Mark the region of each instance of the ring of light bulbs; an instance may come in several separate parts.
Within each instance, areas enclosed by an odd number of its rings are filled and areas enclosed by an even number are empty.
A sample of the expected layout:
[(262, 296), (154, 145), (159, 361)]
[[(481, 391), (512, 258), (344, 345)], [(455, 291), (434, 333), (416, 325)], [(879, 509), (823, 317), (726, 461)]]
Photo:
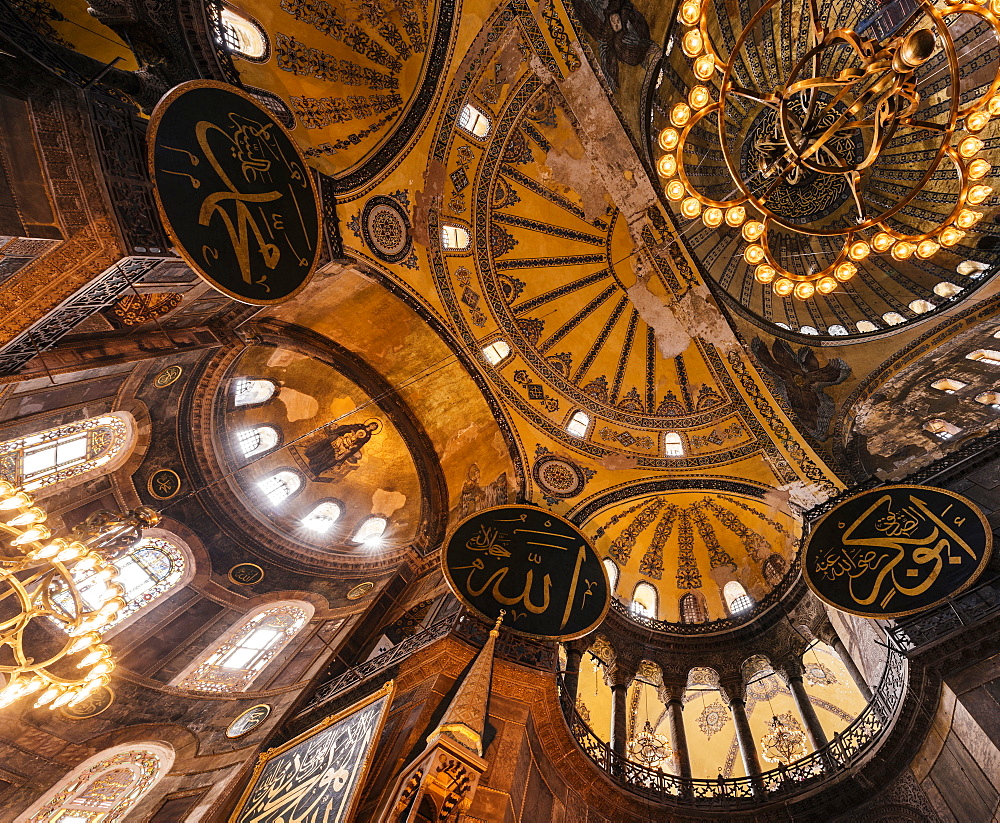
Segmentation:
[[(993, 169), (989, 162), (977, 156), (986, 145), (978, 136), (994, 116), (1000, 115), (1000, 76), (995, 77), (986, 92), (970, 105), (962, 106), (958, 98), (959, 76), (957, 53), (943, 17), (961, 12), (977, 15), (990, 24), (1000, 40), (1000, 0), (990, 0), (979, 3), (947, 0), (941, 10), (922, 0), (923, 11), (934, 21), (938, 39), (943, 42), (951, 74), (953, 94), (948, 122), (943, 128), (941, 146), (933, 163), (911, 193), (880, 214), (853, 227), (835, 231), (815, 231), (783, 220), (754, 195), (739, 174), (726, 144), (724, 106), (732, 87), (733, 66), (750, 31), (779, 0), (769, 0), (761, 6), (738, 37), (729, 59), (723, 59), (709, 35), (706, 11), (712, 6), (711, 0), (683, 0), (678, 16), (684, 30), (681, 40), (682, 51), (692, 62), (693, 75), (705, 84), (721, 71), (717, 100), (707, 84), (691, 86), (686, 99), (678, 102), (670, 109), (670, 125), (659, 131), (658, 144), (663, 153), (656, 164), (659, 175), (666, 179), (665, 194), (688, 220), (701, 219), (706, 227), (740, 229), (745, 242), (743, 255), (758, 283), (769, 284), (776, 295), (810, 299), (817, 293), (829, 294), (858, 274), (858, 264), (873, 252), (888, 253), (896, 260), (932, 257), (942, 247), (954, 247), (984, 215), (969, 207), (981, 205), (993, 192), (992, 187), (981, 182)], [(691, 129), (714, 114), (721, 125), (720, 144), (737, 196), (720, 202), (699, 192), (691, 182), (684, 167), (684, 150)], [(947, 215), (927, 233), (911, 235), (890, 226), (887, 221), (916, 195), (946, 157), (954, 164), (960, 183), (954, 204)], [(842, 247), (833, 262), (820, 271), (805, 273), (788, 271), (769, 247), (768, 231), (773, 225), (799, 233), (843, 237)]]
[[(114, 622), (125, 603), (120, 585), (111, 582), (117, 571), (106, 559), (83, 542), (54, 538), (45, 523), (47, 515), (28, 493), (0, 480), (0, 534), (13, 538), (0, 544), (0, 601), (14, 596), (18, 609), (8, 603), (0, 612), (0, 672), (6, 680), (0, 689), (0, 709), (30, 695), (36, 695), (34, 706), (53, 709), (79, 703), (108, 682), (115, 665), (110, 647), (101, 642), (101, 632)], [(43, 649), (24, 635), (30, 624), (41, 619), (55, 625), (34, 627), (47, 642)], [(81, 595), (78, 580), (86, 574), (89, 601), (101, 603), (95, 610)], [(65, 592), (72, 602), (72, 609), (53, 603), (53, 592)]]

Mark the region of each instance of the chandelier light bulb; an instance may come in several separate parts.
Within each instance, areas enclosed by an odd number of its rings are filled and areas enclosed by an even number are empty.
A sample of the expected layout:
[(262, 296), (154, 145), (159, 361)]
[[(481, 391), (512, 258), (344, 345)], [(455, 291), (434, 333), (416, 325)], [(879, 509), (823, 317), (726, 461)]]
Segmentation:
[(794, 291), (795, 285), (793, 281), (781, 277), (772, 284), (772, 289), (774, 293), (780, 296), (789, 296)]
[(974, 132), (980, 132), (989, 122), (990, 116), (987, 112), (979, 111), (968, 115), (965, 120), (965, 127), (967, 131)]
[(850, 259), (857, 262), (863, 260), (869, 256), (871, 248), (867, 242), (863, 241), (856, 241), (850, 245), (848, 252)]
[(973, 180), (984, 178), (993, 168), (989, 162), (981, 158), (977, 158), (970, 163), (967, 169), (968, 177)]
[(18, 492), (0, 501), (0, 510), (6, 511), (30, 505), (33, 500), (24, 492)]
[(970, 136), (962, 140), (958, 146), (958, 152), (961, 157), (965, 159), (970, 159), (976, 154), (984, 148), (985, 144), (982, 140), (976, 137)]
[(658, 140), (660, 147), (666, 151), (671, 151), (677, 146), (679, 139), (679, 135), (676, 129), (667, 127), (660, 131)]
[(694, 58), (701, 54), (704, 49), (704, 44), (701, 32), (697, 29), (691, 29), (686, 33), (682, 39), (682, 49), (685, 55), (690, 58)]
[(837, 280), (833, 277), (825, 276), (816, 283), (816, 290), (820, 293), (826, 295), (830, 294), (836, 290), (839, 285)]
[(777, 273), (774, 267), (766, 264), (762, 264), (757, 266), (754, 273), (755, 279), (762, 284), (766, 284), (773, 281)]
[(657, 170), (659, 175), (665, 178), (671, 178), (677, 173), (677, 162), (675, 158), (672, 154), (665, 154), (657, 161)]
[(686, 191), (682, 181), (675, 179), (668, 183), (665, 190), (668, 198), (672, 201), (679, 201), (684, 198)]
[(965, 232), (958, 229), (952, 226), (948, 226), (942, 231), (939, 237), (942, 246), (949, 247), (954, 246), (964, 238)]
[(762, 262), (765, 258), (765, 253), (763, 247), (756, 244), (748, 245), (744, 252), (744, 257), (747, 263), (751, 265), (755, 265)]
[(813, 283), (808, 281), (796, 283), (793, 293), (795, 297), (803, 300), (811, 298), (815, 292), (815, 287)]
[(679, 102), (672, 108), (670, 115), (670, 121), (674, 126), (681, 127), (685, 126), (690, 121), (691, 115), (691, 108), (687, 103)]
[(77, 696), (79, 689), (69, 689), (57, 697), (51, 704), (50, 708), (55, 709), (69, 704)]
[(746, 211), (744, 207), (740, 206), (733, 206), (726, 210), (725, 220), (727, 224), (734, 228), (739, 227), (744, 221), (746, 217)]
[(710, 228), (715, 228), (721, 225), (724, 219), (724, 215), (721, 209), (717, 207), (709, 207), (702, 213), (702, 219), (705, 225)]
[(765, 228), (764, 224), (758, 221), (748, 221), (743, 225), (742, 232), (743, 237), (749, 242), (756, 242), (764, 232)]
[(46, 705), (56, 698), (62, 691), (58, 686), (51, 686), (41, 694), (34, 704), (34, 707), (38, 708)]
[(974, 211), (967, 209), (963, 209), (959, 213), (956, 219), (957, 226), (962, 229), (968, 229), (975, 225), (983, 216), (983, 212)]
[(993, 192), (993, 187), (986, 185), (977, 185), (970, 188), (967, 198), (967, 202), (973, 205), (978, 205), (984, 202)]
[(694, 219), (700, 215), (702, 207), (700, 202), (695, 197), (688, 197), (683, 202), (681, 206), (681, 211), (684, 216), (690, 219)]
[(46, 519), (46, 515), (45, 511), (37, 507), (32, 507), (26, 511), (15, 516), (11, 519), (6, 521), (7, 525), (16, 526), (21, 526), (30, 525), (35, 523), (42, 522)]
[(879, 232), (872, 240), (872, 246), (879, 252), (884, 252), (889, 250), (896, 240), (886, 232)]
[(931, 240), (924, 240), (917, 244), (916, 253), (919, 258), (923, 259), (927, 259), (931, 257), (939, 251), (940, 247), (938, 243)]
[(23, 533), (10, 542), (12, 546), (20, 546), (34, 541), (46, 539), (51, 536), (51, 532), (46, 526), (40, 525), (36, 525)]
[(685, 0), (680, 9), (680, 19), (685, 23), (689, 25), (694, 25), (699, 21), (700, 15), (700, 4), (695, 0)]
[(848, 282), (857, 272), (857, 268), (852, 262), (845, 262), (838, 265), (834, 271), (834, 275), (837, 280), (841, 282)]
[(700, 109), (705, 107), (711, 100), (711, 95), (708, 88), (702, 85), (696, 85), (689, 91), (689, 102), (694, 109)]
[(914, 244), (907, 241), (901, 241), (896, 242), (892, 247), (891, 252), (891, 256), (897, 260), (905, 260), (912, 256), (916, 248)]
[(1000, 95), (995, 95), (987, 102), (987, 109), (992, 116), (1000, 115)]
[(713, 55), (707, 53), (698, 57), (694, 63), (694, 73), (700, 80), (707, 81), (713, 76), (716, 68), (715, 60)]

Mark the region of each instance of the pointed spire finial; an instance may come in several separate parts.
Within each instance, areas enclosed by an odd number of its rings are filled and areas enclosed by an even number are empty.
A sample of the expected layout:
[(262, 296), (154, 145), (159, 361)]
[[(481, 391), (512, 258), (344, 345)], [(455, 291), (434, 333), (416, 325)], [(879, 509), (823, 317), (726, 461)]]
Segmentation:
[(490, 632), (490, 636), (495, 638), (499, 636), (499, 629), (506, 614), (506, 610), (501, 610), (493, 628)]

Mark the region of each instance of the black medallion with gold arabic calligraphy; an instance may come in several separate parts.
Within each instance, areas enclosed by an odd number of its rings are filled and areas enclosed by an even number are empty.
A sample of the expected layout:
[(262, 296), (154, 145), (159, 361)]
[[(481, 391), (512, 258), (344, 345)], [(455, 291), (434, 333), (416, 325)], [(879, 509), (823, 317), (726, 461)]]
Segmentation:
[(589, 633), (603, 620), (610, 603), (610, 591), (603, 563), (585, 537), (571, 522), (544, 510), (526, 506), (500, 506), (481, 511), (464, 520), (454, 529), (446, 543), (442, 559), (446, 578), (453, 591), (463, 604), (490, 622), (495, 621), (502, 610), (506, 610), (504, 626), (527, 636), (550, 639), (572, 639)]
[(807, 584), (818, 597), (839, 610), (871, 618), (886, 619), (904, 616), (936, 606), (973, 583), (988, 563), (992, 548), (992, 530), (980, 510), (966, 498), (945, 489), (916, 485), (885, 486), (855, 495), (840, 503), (816, 524), (803, 550), (802, 568)]
[(159, 101), (151, 118), (148, 135), (150, 171), (161, 216), (179, 254), (199, 274), (222, 293), (244, 302), (263, 305), (284, 302), (305, 286), (315, 267), (320, 249), (320, 213), (314, 183), (299, 149), (278, 121), (246, 93), (224, 83), (200, 80), (178, 85)]

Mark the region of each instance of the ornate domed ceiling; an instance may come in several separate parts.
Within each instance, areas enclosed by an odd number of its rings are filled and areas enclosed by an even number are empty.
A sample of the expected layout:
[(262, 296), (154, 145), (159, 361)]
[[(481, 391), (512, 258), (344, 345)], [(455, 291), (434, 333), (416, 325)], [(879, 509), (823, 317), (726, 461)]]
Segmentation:
[(723, 494), (689, 492), (648, 496), (606, 509), (588, 523), (600, 555), (611, 558), (620, 569), (616, 595), (627, 602), (639, 581), (651, 582), (659, 592), (658, 619), (680, 623), (679, 604), (681, 596), (692, 591), (702, 596), (708, 621), (730, 617), (722, 595), (723, 585), (735, 579), (759, 602), (782, 578), (796, 556), (799, 527), (793, 518), (773, 511), (761, 501)]
[[(992, 183), (989, 164), (968, 171), (977, 146), (991, 146), (995, 138), (997, 121), (971, 126), (957, 114), (966, 106), (989, 99), (999, 53), (995, 31), (982, 17), (950, 11), (938, 21), (914, 4), (918, 27), (937, 32), (930, 40), (931, 56), (911, 72), (898, 75), (835, 38), (816, 52), (808, 3), (777, 0), (765, 4), (701, 3), (700, 20), (719, 64), (714, 68), (692, 62), (702, 49), (684, 38), (699, 31), (678, 20), (673, 29), (658, 84), (651, 101), (649, 137), (653, 158), (660, 158), (661, 184), (674, 179), (672, 146), (679, 135), (681, 166), (691, 185), (676, 187), (676, 202), (692, 191), (722, 202), (737, 202), (745, 190), (766, 205), (748, 209), (746, 225), (734, 218), (735, 228), (692, 205), (693, 220), (676, 211), (681, 238), (728, 299), (756, 318), (793, 332), (830, 338), (878, 333), (928, 316), (983, 285), (997, 263), (992, 189), (966, 194), (971, 187)], [(869, 4), (823, 3), (816, 16), (827, 32), (843, 27), (873, 39), (874, 49), (892, 45), (892, 32)], [(830, 168), (859, 167), (857, 174), (819, 173), (809, 168), (780, 173), (788, 161), (780, 118), (811, 123), (824, 112), (821, 125), (804, 125), (802, 156), (823, 157)], [(973, 229), (958, 218), (965, 236), (936, 234), (964, 209), (984, 216)], [(746, 238), (756, 242), (751, 224), (769, 213), (759, 244), (774, 256), (758, 259), (748, 249)], [(706, 113), (676, 110), (696, 88), (705, 89)], [(850, 266), (823, 284), (817, 278), (792, 295), (790, 286), (843, 264)], [(719, 112), (713, 107), (723, 81), (729, 84)], [(773, 270), (777, 260), (791, 274), (792, 282)], [(974, 132), (970, 155), (956, 153)], [(895, 85), (872, 86), (884, 73)], [(699, 20), (699, 4), (692, 0), (691, 21)], [(915, 238), (911, 247), (892, 243), (902, 237)], [(854, 127), (854, 118), (884, 124)], [(956, 62), (951, 65), (948, 40), (954, 42)], [(888, 244), (879, 251), (878, 231)], [(784, 92), (797, 83), (807, 90)], [(868, 251), (850, 245), (865, 240)], [(733, 55), (729, 70), (721, 64)]]
[[(421, 519), (421, 485), (414, 459), (393, 419), (366, 391), (331, 365), (285, 347), (253, 346), (235, 361), (221, 386), (220, 441), (217, 446), (221, 459), (241, 491), (249, 511), (287, 539), (327, 552), (341, 554), (394, 554), (407, 547), (416, 535)], [(277, 386), (273, 397), (241, 406), (241, 380), (262, 380)], [(358, 529), (371, 518), (385, 518), (385, 531), (377, 540), (358, 540)], [(269, 496), (270, 477), (291, 476), (292, 489), (285, 499)], [(251, 439), (263, 427), (277, 433), (276, 442)], [(326, 504), (324, 520), (309, 519), (320, 504)]]

